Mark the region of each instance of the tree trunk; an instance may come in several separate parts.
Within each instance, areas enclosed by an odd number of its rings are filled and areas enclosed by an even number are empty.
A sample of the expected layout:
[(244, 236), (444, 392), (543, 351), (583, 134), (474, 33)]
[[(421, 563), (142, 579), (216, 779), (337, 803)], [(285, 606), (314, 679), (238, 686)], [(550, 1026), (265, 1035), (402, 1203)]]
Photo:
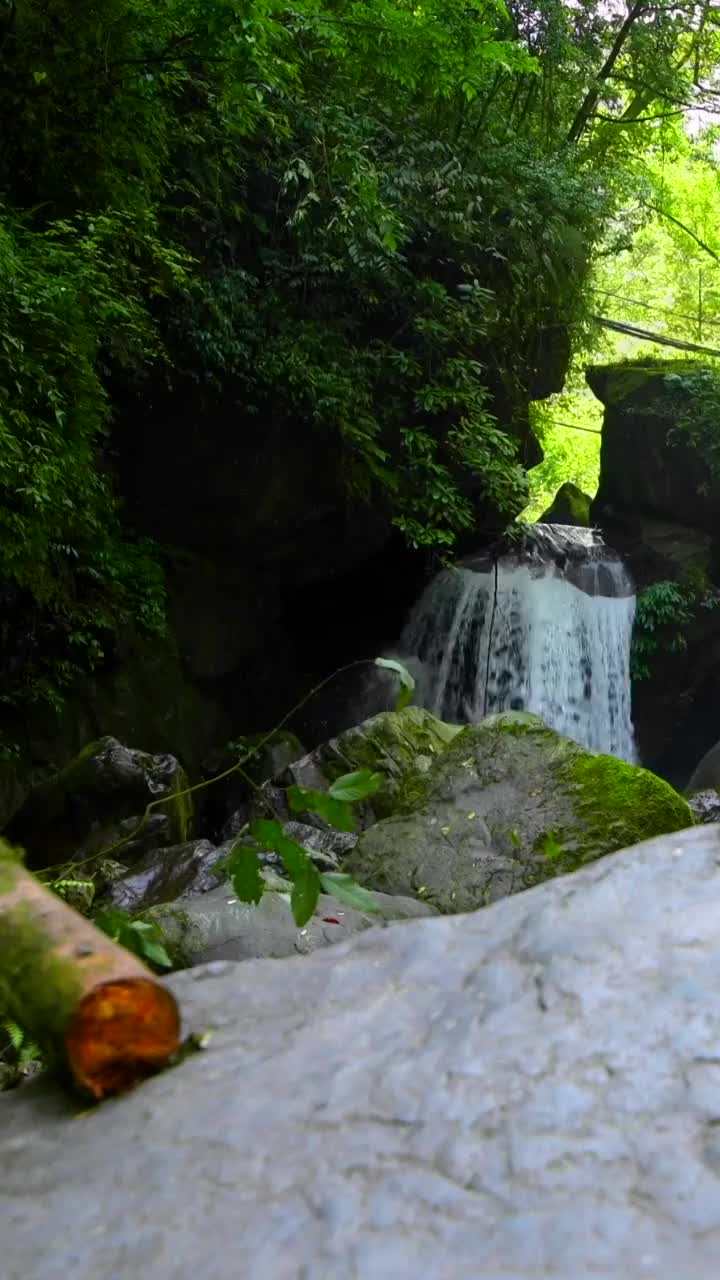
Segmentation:
[(140, 960), (111, 940), (39, 882), (0, 839), (0, 1007), (40, 1045), (52, 1063), (69, 1070), (77, 1086), (99, 1098), (122, 1091), (163, 1066), (179, 1046), (180, 1020), (175, 1000)]

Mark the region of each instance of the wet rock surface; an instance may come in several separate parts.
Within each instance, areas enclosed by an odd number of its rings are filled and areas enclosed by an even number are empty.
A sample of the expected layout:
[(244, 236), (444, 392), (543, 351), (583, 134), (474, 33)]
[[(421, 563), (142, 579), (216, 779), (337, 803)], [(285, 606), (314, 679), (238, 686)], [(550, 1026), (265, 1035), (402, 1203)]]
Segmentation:
[(679, 1280), (712, 1280), (720, 1248), (719, 1045), (720, 1039), (720, 828), (705, 826), (653, 840), (472, 915), (424, 920), (365, 933), (334, 949), (299, 960), (212, 964), (171, 978), (188, 1030), (215, 1029), (206, 1049), (124, 1098), (90, 1111), (43, 1080), (0, 1098), (0, 1224), (3, 1242), (3, 1280), (126, 1280), (151, 1272), (155, 1280), (219, 1280), (232, 1265), (248, 1280), (415, 1280), (420, 1273), (441, 1280)]
[(150, 851), (125, 875), (113, 879), (105, 888), (101, 905), (118, 907), (133, 913), (138, 913), (157, 904), (180, 900), (189, 895), (204, 893), (216, 887), (219, 881), (214, 869), (230, 851), (226, 848), (215, 848), (208, 840), (196, 840), (188, 843)]
[(720, 822), (720, 792), (714, 789), (706, 789), (695, 793), (688, 798), (688, 804), (697, 823), (706, 824)]

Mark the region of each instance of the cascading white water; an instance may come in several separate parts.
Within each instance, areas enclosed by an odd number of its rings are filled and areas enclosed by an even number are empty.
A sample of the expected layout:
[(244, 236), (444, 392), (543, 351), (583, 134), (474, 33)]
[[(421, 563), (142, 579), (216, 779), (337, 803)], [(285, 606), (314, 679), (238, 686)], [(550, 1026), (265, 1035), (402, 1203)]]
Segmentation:
[(534, 526), (531, 549), (504, 555), (495, 563), (471, 561), (439, 575), (421, 597), (402, 636), (402, 649), (419, 656), (425, 669), (419, 700), (437, 715), (452, 722), (473, 722), (499, 710), (524, 709), (535, 713), (556, 730), (590, 748), (631, 761), (636, 758), (631, 717), (629, 659), (636, 596), (622, 563), (589, 531), (556, 526)]

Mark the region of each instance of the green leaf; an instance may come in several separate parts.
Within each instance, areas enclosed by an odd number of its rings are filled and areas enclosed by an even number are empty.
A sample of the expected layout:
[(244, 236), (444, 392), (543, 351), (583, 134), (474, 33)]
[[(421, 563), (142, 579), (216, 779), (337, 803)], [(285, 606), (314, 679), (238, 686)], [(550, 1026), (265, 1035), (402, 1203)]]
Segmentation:
[(0, 1025), (9, 1037), (12, 1047), (16, 1052), (20, 1050), (25, 1039), (25, 1032), (18, 1024), (11, 1020), (3, 1020)]
[(284, 833), (282, 825), (277, 819), (257, 819), (250, 825), (250, 833), (264, 849), (279, 852), (277, 848), (277, 841), (283, 837)]
[(158, 924), (141, 920), (133, 920), (128, 912), (121, 908), (111, 908), (97, 914), (94, 921), (95, 925), (126, 949), (160, 967), (171, 968), (172, 962), (165, 948), (162, 930)]
[(121, 943), (136, 951), (141, 957), (160, 967), (171, 968), (172, 962), (165, 947), (162, 931), (157, 923), (138, 920), (132, 920), (119, 935)]
[(288, 873), (293, 880), (297, 880), (312, 864), (305, 849), (296, 841), (286, 835), (280, 823), (275, 820), (259, 819), (252, 823), (250, 833), (262, 847), (276, 852), (281, 858)]
[(265, 883), (262, 876), (257, 850), (238, 844), (231, 850), (227, 863), (226, 869), (231, 879), (234, 891), (240, 901), (259, 904), (265, 889)]
[(320, 882), (324, 891), (334, 896), (340, 901), (357, 910), (368, 913), (376, 913), (380, 911), (380, 907), (374, 894), (360, 885), (348, 873), (334, 872), (320, 874)]
[(339, 777), (332, 784), (330, 788), (330, 795), (339, 801), (352, 802), (362, 800), (377, 793), (385, 782), (382, 774), (366, 769), (362, 769)]
[(415, 682), (414, 678), (404, 665), (396, 659), (375, 658), (375, 665), (383, 669), (391, 670), (399, 676), (401, 685), (396, 702), (396, 710), (401, 710), (411, 703), (415, 688)]
[(287, 794), (290, 807), (293, 812), (312, 812), (321, 815), (338, 830), (349, 832), (355, 829), (353, 817), (342, 797), (334, 797), (332, 786), (328, 792), (293, 785), (288, 788)]
[(146, 939), (143, 939), (141, 952), (142, 956), (159, 967), (172, 968), (172, 962), (165, 947), (162, 943)]
[(295, 879), (291, 896), (291, 909), (296, 923), (300, 928), (311, 918), (315, 910), (321, 889), (321, 880), (316, 868), (308, 861), (307, 866)]
[(98, 913), (94, 919), (94, 925), (114, 940), (118, 940), (122, 931), (127, 929), (130, 919), (129, 913), (120, 908), (108, 908)]

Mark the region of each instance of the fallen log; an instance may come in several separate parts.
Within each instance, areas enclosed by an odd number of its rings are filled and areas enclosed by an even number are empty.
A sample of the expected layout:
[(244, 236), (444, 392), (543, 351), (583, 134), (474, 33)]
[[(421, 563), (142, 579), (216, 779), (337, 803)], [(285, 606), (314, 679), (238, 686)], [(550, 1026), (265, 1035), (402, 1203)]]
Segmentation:
[(25, 870), (17, 853), (0, 839), (0, 1008), (36, 1041), (53, 1065), (69, 1071), (77, 1086), (97, 1099), (125, 1090), (166, 1064), (179, 1045), (180, 1019), (175, 999), (137, 957), (118, 945)]

